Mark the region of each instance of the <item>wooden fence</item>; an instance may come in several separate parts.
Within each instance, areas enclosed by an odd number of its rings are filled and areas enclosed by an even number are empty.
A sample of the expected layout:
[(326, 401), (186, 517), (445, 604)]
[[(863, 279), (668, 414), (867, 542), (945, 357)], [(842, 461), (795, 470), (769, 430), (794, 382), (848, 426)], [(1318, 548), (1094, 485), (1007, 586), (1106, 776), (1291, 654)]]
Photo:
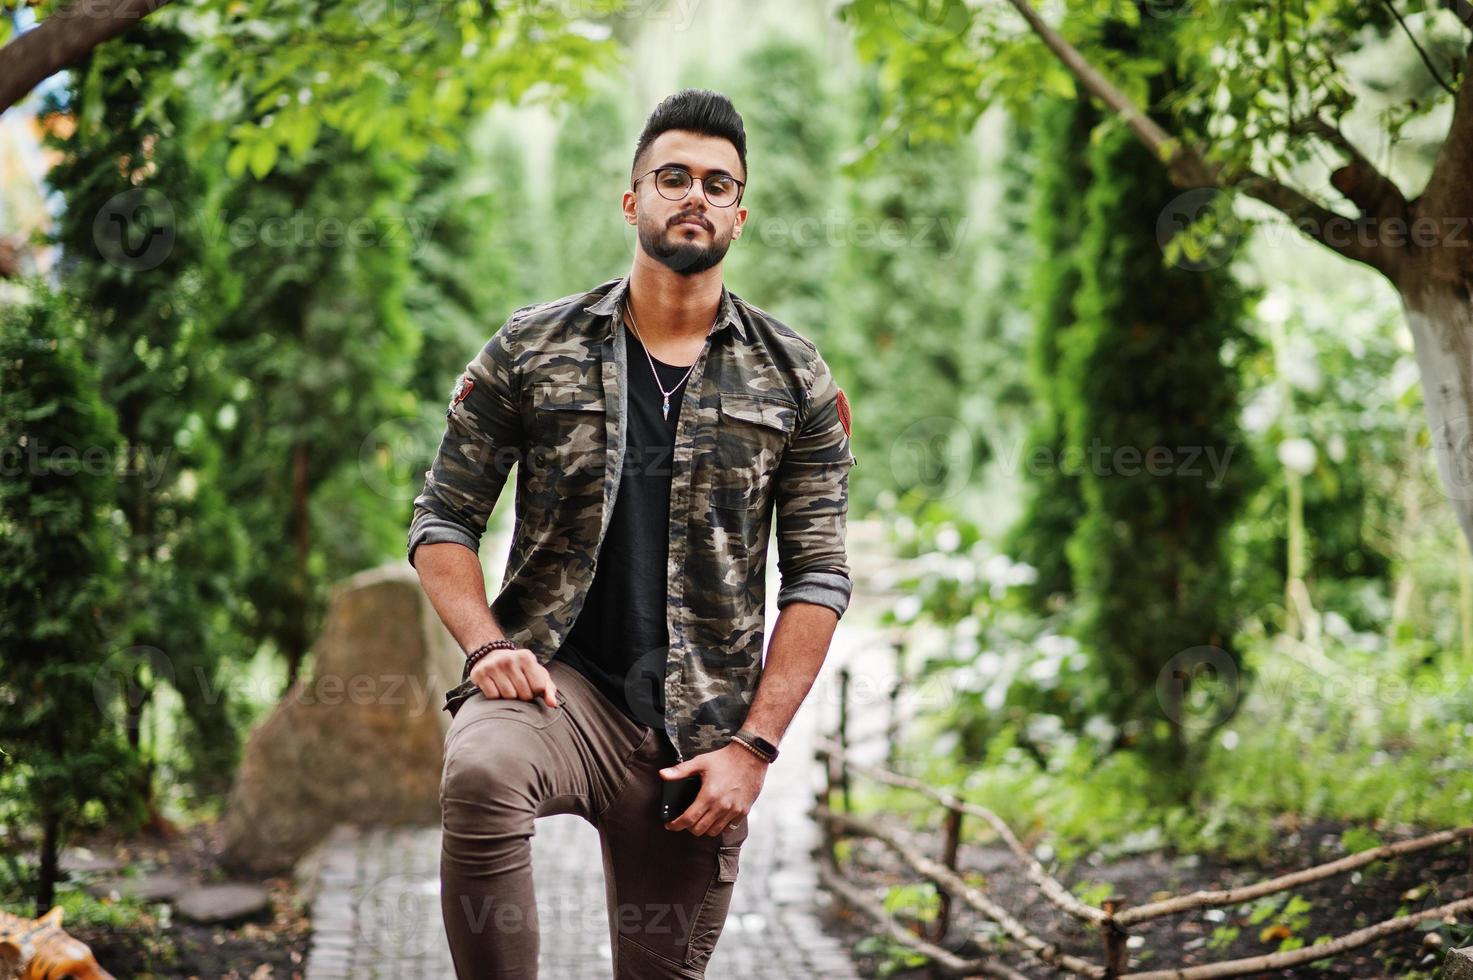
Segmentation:
[[(826, 779), (812, 813), (823, 833), (818, 869), (824, 885), (866, 916), (898, 942), (928, 957), (940, 975), (952, 977), (980, 976), (1027, 980), (1026, 975), (988, 958), (966, 960), (939, 945), (950, 930), (958, 902), (991, 921), (1041, 965), (1085, 977), (1127, 980), (1207, 980), (1283, 969), (1334, 956), (1415, 927), (1421, 921), (1473, 911), (1473, 895), (1377, 923), (1313, 946), (1191, 967), (1129, 973), (1128, 944), (1132, 925), (1201, 908), (1235, 905), (1361, 868), (1375, 861), (1473, 839), (1472, 825), (1366, 850), (1329, 862), (1249, 885), (1220, 890), (1202, 890), (1129, 908), (1108, 900), (1096, 907), (1076, 898), (1027, 851), (1008, 825), (990, 809), (929, 786), (917, 779), (853, 759), (848, 736), (848, 671), (842, 669), (839, 724), (833, 737), (816, 741), (816, 754), (825, 767)], [(1100, 937), (1102, 963), (1068, 953), (1035, 934), (982, 889), (964, 880), (958, 870), (958, 853), (964, 819), (969, 816), (988, 824), (1041, 895), (1062, 912), (1092, 927)], [(941, 899), (931, 936), (920, 935), (885, 910), (882, 902), (844, 876), (834, 847), (842, 837), (865, 837), (878, 841), (915, 874), (936, 884)], [(851, 774), (926, 796), (941, 808), (943, 834), (939, 858), (930, 857), (875, 822), (854, 815), (850, 797)], [(893, 744), (886, 759), (894, 759)], [(977, 936), (984, 945), (991, 938)]]

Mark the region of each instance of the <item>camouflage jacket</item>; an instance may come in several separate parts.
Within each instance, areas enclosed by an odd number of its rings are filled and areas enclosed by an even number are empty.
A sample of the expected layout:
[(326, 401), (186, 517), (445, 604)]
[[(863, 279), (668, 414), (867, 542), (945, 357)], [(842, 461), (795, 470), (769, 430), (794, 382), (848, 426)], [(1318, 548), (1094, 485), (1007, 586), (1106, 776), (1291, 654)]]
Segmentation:
[[(850, 449), (848, 404), (815, 346), (789, 327), (723, 288), (717, 319), (686, 382), (672, 457), (667, 581), (669, 642), (664, 680), (665, 730), (683, 759), (720, 747), (742, 726), (763, 669), (766, 553), (775, 508), (779, 579), (778, 608), (798, 600), (828, 606), (842, 617), (852, 593), (845, 544), (849, 468), (857, 462)], [(617, 492), (626, 446), (627, 347), (622, 313), (626, 276), (581, 293), (515, 311), (472, 361), (452, 391), (445, 434), (415, 506), (408, 541), (408, 560), (421, 543), (451, 541), (475, 551), (514, 462), (517, 466), (513, 538), (502, 583), (490, 607), (506, 635), (548, 663), (571, 630), (593, 578)], [(452, 715), (476, 687), (467, 678), (445, 695)]]

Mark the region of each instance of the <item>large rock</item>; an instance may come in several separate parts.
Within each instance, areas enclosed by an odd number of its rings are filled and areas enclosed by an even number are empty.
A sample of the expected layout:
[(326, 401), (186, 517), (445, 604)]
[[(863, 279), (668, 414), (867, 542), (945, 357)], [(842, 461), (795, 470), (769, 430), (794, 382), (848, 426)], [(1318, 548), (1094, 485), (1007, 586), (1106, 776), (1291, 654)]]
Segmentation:
[(300, 678), (269, 718), (250, 735), (223, 820), (226, 865), (242, 871), (277, 873), (287, 871), (339, 822), (366, 824), (439, 824), (438, 794), (444, 738), (452, 718), (442, 709), (444, 691), (459, 683), (465, 658), (420, 588), (416, 572), (399, 562), (356, 575), (334, 589), (323, 634), (315, 647), (315, 667), (311, 680)]
[(191, 887), (191, 883), (179, 875), (150, 873), (134, 877), (112, 877), (100, 879), (87, 885), (87, 890), (93, 895), (100, 898), (110, 898), (115, 901), (125, 897), (149, 903), (171, 900)]
[(1473, 946), (1448, 950), (1444, 964), (1444, 974), (1445, 980), (1473, 980)]
[(201, 924), (230, 924), (261, 915), (268, 911), (270, 903), (268, 890), (256, 885), (247, 883), (226, 883), (202, 886), (188, 890), (179, 896), (175, 906), (182, 917)]

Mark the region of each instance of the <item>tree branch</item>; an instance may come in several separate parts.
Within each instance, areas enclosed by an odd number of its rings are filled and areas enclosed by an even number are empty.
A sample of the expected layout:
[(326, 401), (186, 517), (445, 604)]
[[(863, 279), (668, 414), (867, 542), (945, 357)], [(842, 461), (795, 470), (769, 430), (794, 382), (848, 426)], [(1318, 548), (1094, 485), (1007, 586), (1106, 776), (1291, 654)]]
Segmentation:
[[(1212, 187), (1243, 192), (1284, 213), (1306, 234), (1344, 256), (1371, 266), (1389, 277), (1407, 251), (1404, 247), (1382, 247), (1379, 238), (1383, 228), (1379, 220), (1396, 212), (1370, 211), (1370, 222), (1343, 216), (1278, 180), (1249, 170), (1240, 175), (1225, 175), (1221, 166), (1208, 161), (1202, 151), (1174, 136), (1144, 114), (1130, 99), (1092, 66), (1081, 52), (1044, 22), (1026, 0), (1009, 0), (1039, 37), (1090, 93), (1123, 117), (1132, 132), (1165, 163), (1172, 183), (1181, 188)], [(1404, 211), (1406, 202), (1394, 183), (1380, 173), (1345, 139), (1339, 147), (1351, 155), (1354, 179), (1348, 173), (1343, 181), (1350, 191), (1342, 190), (1352, 201), (1376, 199), (1382, 206), (1400, 201)]]
[(1437, 154), (1431, 175), (1423, 192), (1412, 204), (1415, 213), (1441, 219), (1470, 215), (1473, 204), (1473, 182), (1467, 177), (1473, 164), (1473, 83), (1473, 43), (1466, 52), (1463, 80), (1454, 102), (1453, 116), (1446, 136)]
[(78, 60), (98, 45), (126, 31), (170, 0), (77, 0), (47, 18), (34, 28), (20, 35), (0, 49), (0, 113), (5, 111), (23, 98), (42, 81)]
[(1333, 186), (1365, 214), (1383, 217), (1406, 214), (1408, 206), (1405, 196), (1398, 186), (1382, 172), (1350, 141), (1339, 127), (1320, 116), (1312, 116), (1291, 127), (1291, 133), (1316, 135), (1342, 152), (1350, 161), (1349, 165), (1335, 170), (1330, 177)]
[(1174, 183), (1184, 187), (1212, 186), (1219, 183), (1215, 172), (1196, 150), (1170, 134), (1146, 115), (1122, 92), (1096, 70), (1078, 50), (1042, 20), (1026, 0), (1008, 0), (1043, 42), (1079, 80), (1089, 92), (1122, 117), (1133, 133), (1167, 166)]
[(1394, 280), (1393, 272), (1398, 260), (1404, 253), (1404, 248), (1382, 247), (1379, 238), (1383, 229), (1378, 222), (1346, 216), (1320, 204), (1298, 190), (1268, 176), (1250, 170), (1244, 178), (1234, 183), (1236, 189), (1280, 211), (1304, 234), (1344, 257), (1366, 264)]
[(1403, 32), (1416, 50), (1434, 81), (1450, 94), (1456, 95), (1456, 90), (1445, 81), (1434, 65), (1429, 55), (1412, 32), (1391, 0), (1383, 0), (1383, 3), (1397, 21)]

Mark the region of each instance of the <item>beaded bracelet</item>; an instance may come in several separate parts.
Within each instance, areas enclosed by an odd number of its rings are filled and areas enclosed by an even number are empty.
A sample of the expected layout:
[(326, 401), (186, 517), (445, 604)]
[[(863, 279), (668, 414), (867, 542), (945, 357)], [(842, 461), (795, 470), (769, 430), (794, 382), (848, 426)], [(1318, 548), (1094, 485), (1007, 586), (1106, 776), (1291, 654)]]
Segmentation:
[(741, 736), (733, 736), (731, 740), (739, 744), (753, 754), (768, 764), (772, 763), (774, 759)]
[(503, 638), (489, 641), (467, 654), (464, 677), (468, 678), (472, 669), (478, 661), (491, 652), (498, 649), (519, 649), (518, 644), (510, 639)]

